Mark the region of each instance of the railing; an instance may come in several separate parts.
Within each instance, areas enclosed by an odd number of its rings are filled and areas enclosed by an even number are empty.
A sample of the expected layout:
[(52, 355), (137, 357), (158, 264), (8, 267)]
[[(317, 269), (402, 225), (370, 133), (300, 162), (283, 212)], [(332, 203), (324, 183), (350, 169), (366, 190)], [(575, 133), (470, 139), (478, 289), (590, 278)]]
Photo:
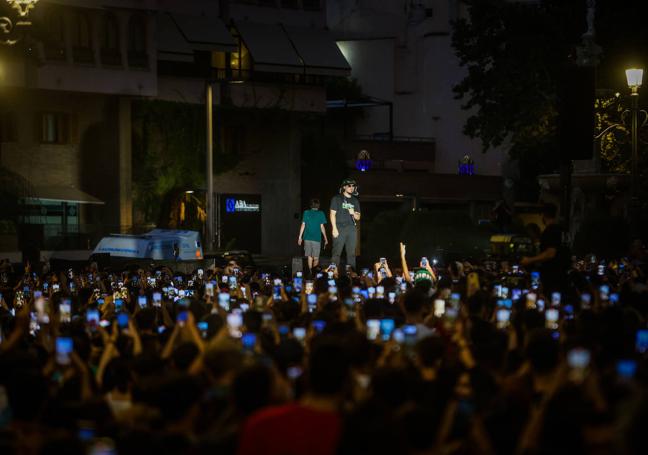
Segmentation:
[(435, 143), (436, 139), (432, 137), (401, 136), (396, 136), (390, 137), (389, 133), (375, 133), (370, 135), (357, 135), (353, 138), (354, 140), (369, 141), (382, 141), (405, 142), (428, 143)]

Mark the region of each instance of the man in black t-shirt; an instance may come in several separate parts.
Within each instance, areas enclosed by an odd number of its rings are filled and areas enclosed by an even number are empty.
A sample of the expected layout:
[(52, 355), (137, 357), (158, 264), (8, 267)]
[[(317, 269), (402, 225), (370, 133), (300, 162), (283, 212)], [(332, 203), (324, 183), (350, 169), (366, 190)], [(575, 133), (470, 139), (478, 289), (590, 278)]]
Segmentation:
[(332, 257), (332, 262), (339, 266), (342, 250), (344, 247), (346, 250), (347, 265), (355, 269), (356, 230), (356, 222), (360, 220), (360, 204), (357, 197), (356, 186), (356, 182), (352, 179), (345, 179), (342, 183), (340, 193), (332, 198), (330, 208), (330, 218), (332, 229), (333, 242)]
[(520, 264), (526, 267), (533, 265), (538, 264), (545, 295), (547, 296), (554, 292), (565, 292), (567, 285), (567, 275), (569, 267), (570, 256), (568, 248), (562, 243), (562, 229), (557, 223), (557, 207), (552, 204), (547, 204), (543, 211), (543, 222), (546, 226), (540, 238), (540, 253), (532, 257), (523, 257)]

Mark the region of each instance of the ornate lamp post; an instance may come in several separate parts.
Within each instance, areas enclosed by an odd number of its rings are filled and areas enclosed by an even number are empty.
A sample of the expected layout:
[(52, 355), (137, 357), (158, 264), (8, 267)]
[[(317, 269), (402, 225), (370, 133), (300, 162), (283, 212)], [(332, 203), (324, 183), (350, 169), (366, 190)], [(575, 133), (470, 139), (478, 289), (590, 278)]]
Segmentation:
[(631, 197), (630, 208), (631, 232), (634, 240), (640, 236), (639, 227), (639, 183), (638, 160), (638, 137), (639, 89), (642, 85), (643, 73), (643, 69), (634, 68), (626, 69), (626, 77), (628, 86), (631, 91), (631, 182)]

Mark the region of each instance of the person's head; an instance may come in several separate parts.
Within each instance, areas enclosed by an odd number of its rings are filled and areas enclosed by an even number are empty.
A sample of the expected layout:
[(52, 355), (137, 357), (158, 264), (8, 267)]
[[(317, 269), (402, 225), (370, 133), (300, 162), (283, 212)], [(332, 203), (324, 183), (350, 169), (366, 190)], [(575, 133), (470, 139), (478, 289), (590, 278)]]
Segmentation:
[(347, 178), (349, 179), (344, 179), (341, 185), (341, 189), (342, 193), (348, 196), (354, 195), (356, 192), (357, 184), (355, 180), (351, 179)]
[(549, 203), (544, 205), (542, 213), (543, 224), (547, 225), (553, 223), (557, 217), (558, 210), (556, 205), (552, 203)]
[(323, 336), (313, 341), (312, 350), (309, 357), (308, 368), (308, 382), (310, 391), (313, 395), (333, 397), (340, 396), (344, 391), (345, 386), (349, 383), (350, 371), (350, 364), (345, 347), (339, 342), (329, 337)]
[(558, 363), (559, 357), (559, 347), (558, 342), (554, 339), (550, 330), (542, 328), (532, 330), (528, 335), (526, 346), (526, 356), (529, 361), (534, 372), (538, 374), (546, 374), (554, 370)]
[(310, 208), (316, 210), (320, 208), (320, 203), (319, 199), (315, 198), (314, 198), (310, 200)]
[(407, 318), (412, 318), (421, 317), (424, 311), (426, 300), (426, 295), (420, 290), (415, 288), (406, 292), (403, 297), (402, 302), (403, 311)]

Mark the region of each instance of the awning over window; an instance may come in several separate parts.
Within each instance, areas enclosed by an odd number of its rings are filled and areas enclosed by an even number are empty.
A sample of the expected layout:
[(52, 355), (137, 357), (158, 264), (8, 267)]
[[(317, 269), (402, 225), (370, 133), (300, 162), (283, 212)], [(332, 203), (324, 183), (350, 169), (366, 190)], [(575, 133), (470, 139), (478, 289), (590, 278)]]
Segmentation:
[(321, 29), (308, 28), (286, 27), (285, 30), (294, 46), (297, 52), (304, 62), (306, 74), (315, 75), (338, 76), (348, 76), (351, 72), (351, 68), (336, 43), (332, 36), (328, 31)]
[(173, 13), (171, 16), (179, 28), (182, 34), (191, 47), (196, 50), (217, 51), (234, 51), (237, 47), (235, 42), (227, 28), (221, 19), (217, 17), (203, 16), (192, 16)]
[(75, 188), (64, 186), (33, 186), (30, 190), (30, 195), (24, 199), (28, 202), (55, 202), (59, 203), (64, 202), (70, 203), (103, 205), (105, 203), (95, 197)]
[(194, 62), (194, 50), (213, 51), (232, 51), (236, 49), (236, 45), (231, 35), (219, 17), (193, 16), (162, 12), (158, 14), (157, 26), (158, 58), (163, 61)]
[(286, 33), (280, 25), (270, 24), (264, 24), (248, 22), (240, 22), (235, 25), (241, 35), (242, 40), (251, 55), (255, 71), (268, 72), (272, 72), (293, 73), (302, 74), (304, 69), (304, 65), (302, 60), (295, 50), (293, 44)]
[(165, 61), (188, 62), (193, 62), (194, 57), (193, 53), (193, 49), (189, 44), (172, 18), (168, 13), (160, 13), (157, 17), (157, 35), (158, 59)]

